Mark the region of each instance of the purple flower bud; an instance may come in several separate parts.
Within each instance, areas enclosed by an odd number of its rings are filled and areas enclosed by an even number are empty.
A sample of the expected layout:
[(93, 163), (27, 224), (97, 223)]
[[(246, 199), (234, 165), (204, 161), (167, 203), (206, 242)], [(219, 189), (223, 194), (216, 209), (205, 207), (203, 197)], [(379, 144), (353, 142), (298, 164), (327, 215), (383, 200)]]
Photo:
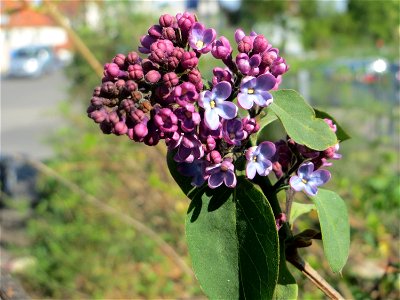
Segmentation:
[(170, 88), (177, 85), (179, 83), (179, 79), (176, 73), (172, 72), (170, 72), (163, 75), (163, 81), (164, 85)]
[(195, 52), (194, 51), (190, 51), (188, 52), (184, 52), (182, 56), (181, 65), (183, 69), (191, 69), (195, 68), (198, 64), (198, 59)]
[(143, 121), (145, 117), (145, 115), (143, 111), (139, 109), (135, 109), (131, 111), (130, 116), (132, 120), (136, 123), (139, 123)]
[(151, 51), (151, 53), (149, 57), (149, 59), (157, 63), (161, 63), (166, 59), (167, 55), (164, 51), (160, 49), (156, 49), (156, 50)]
[(236, 43), (238, 43), (245, 37), (245, 33), (242, 29), (238, 29), (235, 31), (235, 35), (234, 35)]
[(202, 79), (200, 71), (196, 69), (192, 69), (194, 70), (190, 70), (188, 74), (188, 78), (189, 82), (194, 83), (192, 84), (197, 84), (198, 82), (202, 82)]
[(124, 99), (121, 103), (122, 108), (128, 113), (129, 113), (133, 110), (135, 109), (135, 102), (133, 100), (129, 99)]
[(117, 91), (117, 90), (114, 83), (110, 81), (106, 81), (108, 82), (104, 82), (101, 87), (101, 92), (108, 95), (114, 95)]
[(278, 232), (280, 229), (286, 221), (287, 219), (285, 214), (283, 213), (279, 213), (278, 216), (275, 217), (276, 224), (276, 228)]
[(91, 104), (95, 106), (102, 106), (103, 104), (103, 98), (96, 96), (95, 96), (91, 98)]
[(113, 59), (113, 63), (117, 64), (119, 68), (123, 68), (125, 64), (125, 60), (126, 58), (124, 54), (117, 54)]
[(146, 73), (150, 71), (151, 70), (155, 70), (159, 69), (159, 65), (155, 63), (149, 59), (143, 59), (141, 63), (142, 68), (144, 73)]
[(181, 60), (185, 51), (184, 49), (179, 47), (175, 47), (171, 55), (175, 57), (179, 60)]
[(276, 59), (272, 65), (270, 70), (273, 75), (276, 76), (284, 74), (288, 69), (288, 67), (284, 58), (280, 57)]
[(222, 162), (222, 158), (220, 153), (218, 151), (214, 150), (207, 154), (206, 159), (212, 164), (218, 164)]
[(89, 116), (92, 119), (97, 123), (101, 123), (106, 120), (108, 116), (107, 112), (103, 109), (99, 110), (96, 110), (90, 113)]
[(176, 40), (176, 36), (175, 29), (172, 27), (165, 27), (164, 29), (163, 27), (162, 34), (163, 38), (168, 39), (166, 40), (174, 41)]
[(253, 40), (250, 36), (246, 36), (242, 38), (242, 39), (238, 44), (238, 51), (242, 53), (249, 53), (253, 48)]
[(144, 76), (142, 66), (138, 64), (134, 64), (129, 66), (128, 69), (129, 79), (130, 77), (133, 81), (134, 80), (140, 81)]
[(187, 37), (192, 26), (196, 21), (194, 15), (188, 12), (186, 12), (182, 14), (177, 14), (176, 18), (178, 22), (177, 22), (180, 29), (184, 38)]
[(236, 58), (236, 63), (239, 70), (242, 74), (247, 75), (254, 76), (258, 75), (259, 71), (259, 66), (261, 62), (261, 56), (258, 54), (253, 55), (250, 59), (247, 54), (243, 53), (239, 53)]
[(171, 71), (176, 69), (178, 66), (180, 61), (179, 60), (177, 57), (171, 56), (172, 57), (168, 57), (166, 64), (167, 69)]
[(134, 136), (134, 140), (139, 141), (143, 141), (144, 137), (148, 134), (148, 129), (145, 123), (139, 123), (135, 125), (133, 129)]
[(156, 38), (149, 35), (145, 35), (140, 38), (141, 45), (138, 49), (140, 53), (146, 54), (150, 53), (150, 48), (153, 43), (157, 41), (157, 39)]
[(153, 51), (160, 50), (164, 52), (168, 55), (172, 54), (175, 48), (172, 42), (168, 40), (157, 40), (157, 41), (153, 43), (150, 47), (150, 50)]
[(261, 65), (265, 68), (269, 68), (278, 57), (279, 50), (275, 48), (270, 48), (262, 53), (261, 56), (262, 56), (262, 60)]
[(174, 22), (176, 21), (174, 17), (168, 14), (164, 14), (160, 16), (159, 20), (159, 24), (163, 27), (168, 27), (173, 26)]
[(327, 123), (333, 132), (336, 132), (337, 131), (337, 127), (333, 122), (333, 121), (327, 118), (324, 119), (325, 123)]
[(154, 84), (158, 82), (161, 78), (161, 74), (158, 71), (154, 70), (150, 70), (145, 76), (145, 80), (149, 83)]
[(215, 138), (211, 137), (213, 136), (208, 136), (206, 142), (206, 149), (207, 151), (211, 151), (215, 149), (216, 147), (216, 143)]
[(257, 35), (254, 40), (253, 45), (253, 52), (256, 53), (261, 53), (265, 51), (268, 48), (269, 44), (266, 38), (262, 35)]
[(113, 78), (118, 77), (119, 73), (120, 73), (120, 69), (118, 65), (114, 63), (107, 63), (109, 64), (105, 64), (104, 69), (104, 75)]
[(226, 59), (232, 52), (232, 48), (230, 44), (228, 39), (223, 36), (222, 35), (219, 39), (213, 42), (211, 52), (216, 59)]
[(133, 81), (133, 80), (129, 80), (125, 82), (125, 88), (129, 93), (133, 93), (132, 92), (137, 90), (138, 86), (137, 86), (136, 82)]
[(148, 34), (153, 37), (158, 39), (162, 37), (162, 27), (159, 25), (154, 25), (148, 29)]
[(215, 85), (220, 82), (225, 81), (232, 83), (232, 75), (231, 71), (227, 68), (224, 69), (219, 67), (217, 67), (213, 69), (213, 73), (214, 75), (212, 80), (213, 84), (214, 85)]
[(124, 121), (119, 121), (121, 122), (117, 122), (114, 126), (114, 131), (113, 129), (114, 134), (119, 135), (123, 135), (127, 133), (128, 132), (128, 128)]
[(252, 118), (246, 117), (242, 119), (243, 129), (250, 135), (257, 132), (260, 128), (260, 126), (254, 118)]
[(140, 60), (140, 58), (138, 54), (136, 53), (138, 52), (133, 51), (131, 52), (129, 52), (125, 59), (128, 64), (132, 65), (138, 63)]

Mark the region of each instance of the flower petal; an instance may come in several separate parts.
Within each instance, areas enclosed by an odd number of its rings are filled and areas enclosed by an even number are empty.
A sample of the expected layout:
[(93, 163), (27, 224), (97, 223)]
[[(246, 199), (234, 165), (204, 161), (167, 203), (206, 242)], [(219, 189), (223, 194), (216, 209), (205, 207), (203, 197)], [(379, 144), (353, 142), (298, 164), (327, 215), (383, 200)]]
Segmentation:
[(331, 174), (329, 171), (325, 170), (317, 170), (311, 174), (309, 181), (309, 184), (314, 184), (312, 185), (319, 186), (325, 184), (331, 178)]
[(306, 185), (305, 183), (305, 191), (308, 195), (313, 196), (315, 196), (317, 194), (318, 190), (317, 186), (316, 186), (310, 182), (309, 181)]
[(218, 113), (216, 109), (218, 108), (214, 108), (212, 109), (210, 108), (205, 111), (205, 123), (209, 129), (214, 130), (218, 129), (218, 128), (220, 124)]
[(198, 102), (199, 106), (205, 109), (206, 110), (210, 109), (210, 105), (212, 94), (210, 91), (205, 91), (200, 94), (200, 98)]
[(257, 173), (261, 176), (265, 176), (269, 174), (272, 169), (272, 165), (271, 161), (267, 160), (265, 161), (261, 161), (256, 163), (257, 165)]
[(253, 96), (246, 93), (239, 93), (238, 96), (238, 105), (242, 108), (247, 110), (251, 108), (252, 107), (254, 103), (253, 102), (254, 97)]
[(246, 174), (247, 178), (252, 179), (255, 177), (257, 169), (256, 163), (253, 161), (251, 161), (247, 163), (246, 168)]
[[(217, 106), (214, 109), (217, 113), (220, 116), (224, 119), (228, 119), (227, 120), (235, 118), (237, 115), (238, 110), (237, 106), (233, 103), (228, 101), (219, 101), (221, 102), (217, 102)], [(211, 129), (215, 129), (217, 128), (213, 128)]]
[(250, 161), (254, 158), (253, 157), (255, 150), (259, 147), (255, 146), (251, 146), (253, 147), (248, 148), (246, 151), (245, 155), (247, 160)]
[(213, 29), (212, 28), (205, 30), (205, 32), (203, 34), (203, 41), (205, 45), (208, 45), (214, 41), (216, 37), (216, 31)]
[(257, 77), (257, 82), (255, 86), (256, 91), (257, 90), (266, 91), (270, 90), (275, 86), (276, 82), (276, 78), (271, 74), (264, 74)]
[(208, 183), (209, 187), (213, 189), (216, 188), (221, 185), (224, 180), (224, 173), (222, 172), (217, 172), (213, 174), (208, 178)]
[(298, 170), (298, 174), (301, 179), (304, 179), (308, 181), (314, 169), (314, 164), (311, 162), (306, 162), (301, 165)]
[(273, 99), (272, 95), (268, 92), (267, 91), (263, 91), (263, 92), (255, 94), (254, 95), (254, 102), (261, 107), (265, 107), (272, 103)]
[(276, 147), (274, 143), (268, 141), (264, 141), (258, 145), (258, 147), (260, 151), (265, 158), (270, 158), (274, 155), (276, 151)]
[(232, 89), (231, 84), (226, 81), (221, 81), (223, 82), (219, 82), (217, 85), (216, 84), (212, 90), (212, 99), (218, 100), (223, 101), (221, 100), (225, 100), (231, 95)]
[(250, 76), (246, 76), (246, 77), (242, 79), (240, 87), (240, 89), (244, 88), (248, 89), (253, 88), (256, 86), (257, 80), (255, 77)]
[(236, 177), (233, 171), (230, 170), (226, 172), (225, 171), (224, 182), (227, 187), (234, 188), (236, 185)]
[(302, 180), (299, 176), (294, 175), (294, 176), (291, 177), (289, 181), (290, 186), (296, 191), (300, 191), (304, 189), (305, 187), (305, 185)]

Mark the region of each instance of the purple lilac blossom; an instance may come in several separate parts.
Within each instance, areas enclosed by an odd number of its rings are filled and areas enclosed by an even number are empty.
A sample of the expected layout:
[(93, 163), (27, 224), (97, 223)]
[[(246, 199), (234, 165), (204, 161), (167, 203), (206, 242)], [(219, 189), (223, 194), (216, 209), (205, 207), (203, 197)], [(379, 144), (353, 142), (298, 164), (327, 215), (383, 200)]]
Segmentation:
[(253, 55), (250, 57), (245, 53), (239, 53), (236, 58), (236, 63), (239, 70), (242, 74), (251, 76), (255, 76), (259, 74), (259, 66), (261, 62), (261, 56), (258, 54)]
[(196, 160), (192, 163), (179, 163), (177, 167), (178, 171), (183, 175), (188, 177), (192, 177), (191, 185), (194, 186), (198, 187), (202, 186), (205, 181), (206, 181), (205, 168), (205, 161), (203, 160)]
[(231, 159), (227, 158), (220, 163), (210, 166), (206, 168), (206, 174), (209, 175), (208, 180), (208, 186), (213, 189), (217, 188), (224, 183), (227, 187), (234, 188), (237, 182), (236, 177), (234, 171), (234, 166)]
[(238, 118), (233, 118), (235, 119), (228, 120), (224, 120), (223, 123), (223, 132), (222, 130), (224, 140), (229, 144), (237, 146), (241, 146), (241, 141), (247, 138), (248, 134), (243, 128), (243, 124), (241, 120)]
[(273, 96), (267, 91), (272, 89), (275, 86), (276, 80), (274, 76), (270, 74), (264, 74), (257, 77), (253, 77), (249, 76), (244, 78), (241, 83), (240, 87), (240, 91), (238, 95), (238, 105), (244, 109), (250, 109), (254, 103), (262, 107), (266, 107), (273, 102)]
[(331, 175), (329, 171), (325, 170), (318, 170), (314, 171), (314, 164), (311, 162), (306, 162), (301, 165), (298, 170), (297, 175), (291, 176), (289, 183), (292, 188), (296, 191), (300, 191), (304, 190), (307, 194), (311, 196), (315, 196), (318, 191), (317, 187), (322, 185), (326, 183), (330, 179)]
[(194, 49), (203, 54), (207, 53), (211, 50), (212, 44), (216, 37), (216, 31), (212, 28), (210, 28), (206, 29), (204, 25), (200, 23), (196, 22), (197, 23), (194, 23), (190, 30), (189, 35), (189, 43), (192, 49)]
[(237, 114), (238, 110), (237, 106), (233, 102), (225, 101), (231, 94), (232, 89), (230, 84), (224, 80), (213, 87), (212, 91), (203, 91), (200, 95), (199, 105), (205, 110), (204, 117), (205, 123), (209, 128), (213, 130), (217, 129), (220, 125), (219, 116), (226, 120), (233, 119)]
[(266, 141), (261, 143), (257, 146), (250, 147), (246, 152), (246, 157), (247, 161), (246, 168), (246, 174), (249, 179), (253, 179), (257, 172), (261, 176), (265, 176), (269, 174), (272, 169), (272, 164), (271, 160), (274, 155), (276, 150), (275, 146), (272, 142)]

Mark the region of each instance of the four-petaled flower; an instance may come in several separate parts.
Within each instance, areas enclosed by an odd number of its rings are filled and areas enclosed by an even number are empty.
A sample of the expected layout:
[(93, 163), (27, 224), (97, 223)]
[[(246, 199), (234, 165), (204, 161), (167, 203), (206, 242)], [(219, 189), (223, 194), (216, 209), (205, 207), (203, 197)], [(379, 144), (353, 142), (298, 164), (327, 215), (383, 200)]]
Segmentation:
[(296, 191), (304, 190), (307, 194), (311, 196), (315, 196), (318, 190), (317, 187), (322, 185), (326, 183), (330, 179), (331, 175), (329, 171), (325, 170), (318, 170), (314, 171), (314, 164), (311, 162), (306, 162), (301, 165), (298, 170), (297, 175), (291, 176), (289, 183), (292, 188)]
[(240, 87), (240, 91), (238, 95), (238, 105), (244, 109), (250, 109), (253, 105), (255, 103), (261, 107), (266, 107), (273, 102), (273, 97), (268, 91), (274, 87), (276, 83), (276, 79), (273, 75), (269, 74), (264, 74), (257, 77), (253, 77), (249, 76), (244, 78), (241, 83)]
[(227, 187), (234, 188), (237, 182), (234, 170), (234, 166), (230, 158), (226, 158), (220, 163), (211, 166), (206, 168), (206, 174), (209, 175), (208, 180), (208, 186), (213, 189), (218, 187), (224, 183)]
[(233, 103), (229, 101), (225, 101), (231, 94), (232, 89), (230, 84), (226, 81), (222, 81), (214, 86), (213, 91), (206, 91), (201, 93), (200, 96), (199, 104), (205, 111), (204, 115), (205, 119), (205, 123), (207, 127), (213, 130), (217, 129), (220, 124), (219, 116), (227, 120), (235, 118), (237, 114), (238, 110), (237, 106)]
[(253, 179), (257, 173), (261, 176), (265, 176), (269, 174), (272, 169), (272, 165), (271, 158), (275, 155), (276, 149), (274, 143), (265, 141), (256, 146), (250, 147), (246, 152), (246, 157), (247, 161), (246, 168), (246, 174), (249, 179)]
[(197, 22), (193, 24), (189, 33), (189, 43), (191, 47), (199, 52), (204, 54), (209, 52), (212, 48), (212, 44), (216, 37), (216, 31), (212, 28), (206, 29), (204, 25), (200, 23)]

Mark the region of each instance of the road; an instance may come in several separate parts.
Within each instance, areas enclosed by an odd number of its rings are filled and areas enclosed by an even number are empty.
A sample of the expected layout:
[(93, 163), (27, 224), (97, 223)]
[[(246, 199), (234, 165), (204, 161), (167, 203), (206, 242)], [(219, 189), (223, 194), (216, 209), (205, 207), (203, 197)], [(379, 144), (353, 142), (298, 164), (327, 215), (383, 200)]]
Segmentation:
[(53, 153), (51, 146), (45, 141), (63, 125), (63, 121), (58, 111), (58, 107), (61, 102), (67, 99), (67, 88), (66, 79), (61, 70), (37, 79), (3, 79), (0, 81), (1, 95), (1, 129), (0, 152), (1, 156), (11, 155), (16, 153), (26, 155), (32, 158), (43, 160), (51, 157)]

